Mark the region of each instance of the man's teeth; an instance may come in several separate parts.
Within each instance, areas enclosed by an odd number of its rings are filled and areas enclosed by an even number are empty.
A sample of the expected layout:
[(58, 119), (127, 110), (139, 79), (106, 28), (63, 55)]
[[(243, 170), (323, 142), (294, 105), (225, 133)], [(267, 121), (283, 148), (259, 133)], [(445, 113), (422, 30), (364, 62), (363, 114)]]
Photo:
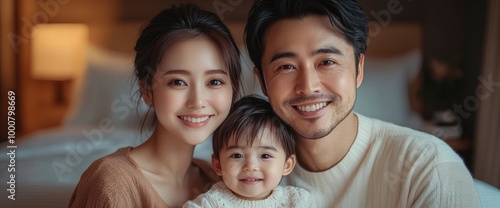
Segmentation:
[(328, 104), (325, 102), (316, 104), (312, 105), (302, 106), (297, 106), (297, 109), (301, 111), (308, 112), (310, 112), (318, 110), (326, 106)]
[(189, 122), (194, 123), (201, 123), (206, 121), (207, 119), (208, 121), (209, 116), (204, 116), (206, 117), (193, 118), (195, 117), (181, 117), (181, 119), (182, 119)]

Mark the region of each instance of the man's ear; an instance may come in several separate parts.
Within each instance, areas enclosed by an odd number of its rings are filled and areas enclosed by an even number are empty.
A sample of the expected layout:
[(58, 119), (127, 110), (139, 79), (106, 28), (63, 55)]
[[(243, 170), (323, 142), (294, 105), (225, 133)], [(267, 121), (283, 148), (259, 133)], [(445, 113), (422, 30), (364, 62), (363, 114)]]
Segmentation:
[(139, 90), (142, 97), (145, 103), (150, 106), (153, 105), (153, 99), (152, 92), (151, 88), (146, 85), (142, 80), (139, 80)]
[(357, 88), (359, 88), (363, 80), (364, 70), (364, 65), (365, 55), (362, 53), (360, 53), (359, 61), (358, 66), (356, 80), (356, 84)]
[(253, 69), (253, 71), (255, 75), (258, 79), (261, 87), (261, 89), (264, 95), (267, 96), (267, 92), (264, 80), (264, 77), (261, 77), (261, 75), (259, 71), (255, 66)]
[(215, 157), (216, 156), (212, 154), (211, 163), (212, 163), (212, 167), (214, 171), (218, 176), (222, 176), (222, 172), (220, 163), (219, 159)]
[(285, 176), (291, 173), (293, 169), (296, 164), (296, 155), (294, 154), (290, 156), (285, 162), (283, 173), (284, 177)]

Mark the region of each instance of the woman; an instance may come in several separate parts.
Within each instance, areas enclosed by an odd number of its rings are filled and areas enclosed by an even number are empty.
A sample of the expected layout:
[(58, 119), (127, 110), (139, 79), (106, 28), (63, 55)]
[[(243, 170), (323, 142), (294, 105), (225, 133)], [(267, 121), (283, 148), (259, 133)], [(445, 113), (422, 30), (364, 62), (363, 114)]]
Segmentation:
[(209, 165), (193, 160), (194, 147), (208, 138), (227, 116), (231, 105), (239, 95), (241, 70), (238, 49), (228, 30), (215, 14), (202, 10), (192, 5), (183, 5), (161, 11), (143, 30), (136, 43), (135, 74), (139, 82), (141, 98), (155, 111), (153, 126), (155, 130), (145, 143), (135, 148), (129, 147), (123, 148), (112, 154), (95, 161), (83, 174), (70, 200), (70, 207), (176, 207), (204, 192), (215, 182)]

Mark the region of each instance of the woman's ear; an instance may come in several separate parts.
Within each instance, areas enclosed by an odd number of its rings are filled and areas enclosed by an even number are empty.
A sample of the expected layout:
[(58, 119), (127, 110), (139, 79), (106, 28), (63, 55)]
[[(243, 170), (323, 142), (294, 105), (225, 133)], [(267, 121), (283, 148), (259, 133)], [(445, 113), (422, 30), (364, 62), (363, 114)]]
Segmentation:
[(211, 163), (212, 163), (212, 167), (214, 171), (218, 176), (222, 176), (222, 172), (220, 163), (219, 159), (215, 157), (216, 156), (212, 154)]
[(146, 85), (142, 80), (139, 80), (139, 90), (142, 97), (145, 103), (149, 106), (153, 105), (153, 98), (151, 88)]
[(294, 154), (290, 156), (285, 162), (283, 173), (284, 177), (285, 176), (291, 173), (296, 163), (296, 155)]
[(363, 80), (364, 70), (364, 65), (365, 55), (362, 53), (360, 53), (359, 60), (356, 77), (356, 84), (357, 88), (359, 88)]
[(254, 66), (253, 71), (255, 75), (258, 79), (261, 87), (261, 89), (264, 95), (267, 96), (267, 92), (264, 80), (264, 77), (261, 77), (260, 71), (255, 67)]

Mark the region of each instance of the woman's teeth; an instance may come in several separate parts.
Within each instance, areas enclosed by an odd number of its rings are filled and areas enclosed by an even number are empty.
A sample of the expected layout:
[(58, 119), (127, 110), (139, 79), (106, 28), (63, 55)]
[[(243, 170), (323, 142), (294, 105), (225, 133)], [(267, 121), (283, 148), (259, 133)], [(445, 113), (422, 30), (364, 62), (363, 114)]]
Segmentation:
[(192, 117), (179, 117), (183, 120), (193, 123), (201, 123), (206, 121), (207, 119), (208, 121), (209, 116), (205, 116), (203, 117), (196, 118)]

